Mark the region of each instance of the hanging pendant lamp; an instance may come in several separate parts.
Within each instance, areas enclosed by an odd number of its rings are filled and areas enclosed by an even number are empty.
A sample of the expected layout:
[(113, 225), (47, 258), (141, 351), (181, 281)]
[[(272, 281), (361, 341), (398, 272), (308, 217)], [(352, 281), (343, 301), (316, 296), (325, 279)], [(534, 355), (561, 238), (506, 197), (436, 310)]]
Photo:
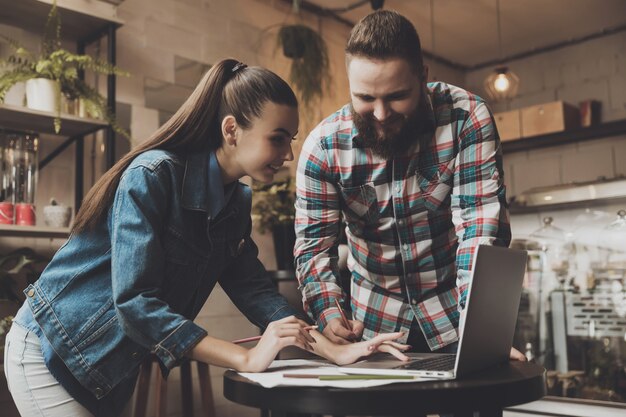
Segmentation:
[[(484, 87), (489, 97), (494, 101), (500, 101), (514, 98), (517, 94), (520, 82), (519, 77), (506, 66), (499, 66), (484, 80)], [(497, 22), (499, 56), (502, 61), (502, 47), (500, 13), (500, 4), (499, 0), (496, 0)]]

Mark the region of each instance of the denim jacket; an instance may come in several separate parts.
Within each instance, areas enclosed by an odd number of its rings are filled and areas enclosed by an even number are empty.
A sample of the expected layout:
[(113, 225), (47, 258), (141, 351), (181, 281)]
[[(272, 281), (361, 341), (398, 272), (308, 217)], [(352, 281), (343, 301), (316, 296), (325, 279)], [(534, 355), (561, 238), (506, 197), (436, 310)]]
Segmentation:
[(264, 329), (270, 321), (296, 313), (277, 292), (257, 257), (258, 249), (250, 237), (251, 190), (245, 184), (237, 183), (226, 205), (216, 218), (211, 218), (211, 191), (224, 185), (211, 183), (207, 174), (209, 155), (202, 152), (187, 156), (154, 149), (139, 155), (123, 173), (106, 221), (92, 231), (72, 235), (56, 254), (37, 282), (26, 289), (27, 302), (40, 331), (77, 381), (98, 399), (103, 399), (120, 381), (136, 379), (139, 365), (150, 352), (155, 353), (165, 374), (181, 360), (207, 333), (193, 322), (217, 281), (250, 321)]

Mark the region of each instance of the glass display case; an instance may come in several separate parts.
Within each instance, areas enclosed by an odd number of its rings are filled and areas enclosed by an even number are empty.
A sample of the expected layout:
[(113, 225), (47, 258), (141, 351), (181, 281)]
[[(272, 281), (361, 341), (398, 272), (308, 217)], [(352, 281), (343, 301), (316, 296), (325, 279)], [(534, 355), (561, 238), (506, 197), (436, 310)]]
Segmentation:
[[(514, 342), (514, 346), (529, 358), (542, 364), (548, 369), (548, 395), (626, 403), (626, 211), (616, 206), (599, 208), (575, 209), (513, 219), (514, 238), (511, 246), (528, 250), (529, 257)], [(538, 220), (541, 226), (532, 231), (531, 224)], [(521, 226), (522, 231), (516, 234), (516, 223)], [(524, 228), (530, 232), (523, 233)]]

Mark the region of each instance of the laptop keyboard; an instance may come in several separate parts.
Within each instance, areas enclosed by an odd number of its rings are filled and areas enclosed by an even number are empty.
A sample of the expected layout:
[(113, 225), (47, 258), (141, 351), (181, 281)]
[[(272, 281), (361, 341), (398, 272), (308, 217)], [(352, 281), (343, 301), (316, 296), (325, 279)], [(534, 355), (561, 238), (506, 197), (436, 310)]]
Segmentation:
[(448, 371), (453, 369), (455, 364), (456, 355), (453, 354), (449, 355), (443, 355), (435, 357), (423, 359), (416, 360), (408, 364), (397, 367), (397, 369), (419, 370), (432, 371)]

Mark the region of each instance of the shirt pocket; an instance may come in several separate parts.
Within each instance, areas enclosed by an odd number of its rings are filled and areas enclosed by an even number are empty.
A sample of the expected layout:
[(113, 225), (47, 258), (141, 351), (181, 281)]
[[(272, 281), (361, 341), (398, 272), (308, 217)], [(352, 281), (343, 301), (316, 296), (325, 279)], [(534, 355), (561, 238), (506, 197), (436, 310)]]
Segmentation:
[(430, 211), (435, 211), (450, 206), (450, 198), (453, 185), (453, 177), (455, 165), (455, 159), (430, 166), (418, 168), (416, 172), (417, 182), (421, 192), (425, 207)]
[(375, 222), (379, 219), (378, 201), (375, 187), (373, 183), (368, 183), (360, 186), (350, 187), (344, 187), (340, 185), (340, 191), (343, 202), (343, 211), (348, 221), (351, 222), (370, 223)]

